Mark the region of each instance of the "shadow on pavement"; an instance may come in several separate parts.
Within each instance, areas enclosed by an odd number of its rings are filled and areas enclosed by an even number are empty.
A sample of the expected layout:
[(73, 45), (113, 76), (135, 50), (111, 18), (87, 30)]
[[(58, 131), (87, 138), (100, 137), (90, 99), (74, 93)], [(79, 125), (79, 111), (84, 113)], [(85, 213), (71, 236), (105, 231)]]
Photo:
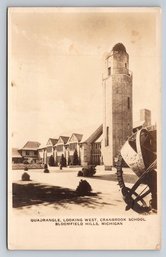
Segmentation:
[[(115, 173), (113, 174), (97, 175), (95, 175), (92, 177), (89, 178), (96, 179), (105, 180), (109, 181), (113, 181), (118, 182), (117, 180), (117, 176)], [(129, 183), (134, 184), (138, 179), (138, 177), (134, 174), (123, 174), (123, 176), (125, 183)]]
[(13, 183), (13, 207), (16, 208), (20, 208), (20, 209), (24, 207), (30, 208), (34, 205), (43, 204), (43, 206), (53, 205), (54, 208), (58, 209), (59, 207), (68, 208), (68, 204), (77, 204), (91, 208), (99, 208), (104, 206), (102, 205), (113, 205), (110, 203), (103, 202), (103, 200), (101, 196), (98, 195), (101, 193), (90, 193), (89, 195), (83, 196), (79, 196), (76, 192), (75, 190), (72, 190), (68, 188), (65, 188), (57, 186), (53, 186), (39, 183), (35, 183), (31, 181), (29, 182), (25, 182)]

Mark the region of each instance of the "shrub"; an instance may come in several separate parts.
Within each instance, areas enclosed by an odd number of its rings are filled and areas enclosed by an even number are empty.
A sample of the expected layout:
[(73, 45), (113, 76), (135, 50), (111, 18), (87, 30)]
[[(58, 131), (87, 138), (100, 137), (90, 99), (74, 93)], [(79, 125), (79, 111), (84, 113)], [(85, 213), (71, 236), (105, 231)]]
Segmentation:
[(88, 177), (92, 177), (96, 172), (96, 170), (94, 166), (90, 165), (89, 166), (82, 168), (83, 176)]
[(48, 166), (47, 164), (44, 164), (44, 173), (49, 173)]
[(26, 165), (24, 168), (24, 171), (28, 171), (28, 167)]
[(49, 173), (49, 170), (48, 169), (44, 169), (44, 173)]
[(83, 176), (83, 171), (80, 170), (80, 172), (79, 170), (77, 176)]
[(60, 162), (60, 166), (62, 167), (66, 167), (66, 159), (63, 154), (62, 154)]
[(53, 155), (51, 155), (49, 159), (49, 166), (55, 166), (55, 163)]
[(30, 175), (28, 173), (24, 172), (22, 175), (21, 179), (23, 180), (21, 181), (30, 181)]
[(73, 155), (73, 165), (79, 165), (79, 159), (78, 154), (76, 148)]
[(46, 164), (44, 164), (44, 169), (47, 169), (48, 167), (48, 165)]
[(89, 183), (85, 180), (80, 180), (78, 187), (76, 189), (77, 194), (82, 196), (87, 195), (89, 195), (92, 190), (92, 189)]

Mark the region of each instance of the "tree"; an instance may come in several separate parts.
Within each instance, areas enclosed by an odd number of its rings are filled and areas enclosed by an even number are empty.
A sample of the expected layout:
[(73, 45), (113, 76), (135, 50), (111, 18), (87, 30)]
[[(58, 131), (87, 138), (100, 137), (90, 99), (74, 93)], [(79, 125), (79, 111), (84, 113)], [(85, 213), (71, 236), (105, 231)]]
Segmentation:
[(68, 165), (71, 165), (71, 159), (69, 155), (68, 158)]
[(66, 159), (63, 154), (62, 154), (60, 162), (61, 167), (66, 167)]
[(78, 154), (76, 148), (73, 155), (73, 165), (79, 165), (79, 159)]
[(55, 166), (55, 163), (53, 155), (51, 155), (49, 159), (49, 166)]

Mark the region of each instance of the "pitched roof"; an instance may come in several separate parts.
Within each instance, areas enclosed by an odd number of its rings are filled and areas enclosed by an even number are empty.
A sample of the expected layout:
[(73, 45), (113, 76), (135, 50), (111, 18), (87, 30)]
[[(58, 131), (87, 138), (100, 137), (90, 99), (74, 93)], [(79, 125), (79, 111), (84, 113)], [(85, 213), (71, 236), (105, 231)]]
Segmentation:
[(83, 135), (83, 134), (72, 133), (74, 134), (71, 135), (75, 135), (79, 143), (82, 139)]
[(78, 142), (80, 142), (82, 140), (83, 136), (83, 134), (73, 133), (72, 133), (71, 137), (69, 137), (67, 144), (69, 144), (71, 139), (73, 135), (77, 138)]
[(55, 145), (58, 141), (58, 139), (52, 138), (50, 139), (53, 145)]
[(83, 136), (81, 143), (85, 143), (83, 142), (90, 143), (94, 142), (102, 135), (103, 131), (103, 124), (101, 124), (93, 133), (87, 136)]
[(69, 138), (70, 137), (64, 136), (60, 136), (62, 139), (64, 143), (65, 144), (66, 144)]
[(22, 157), (17, 148), (12, 148), (12, 158), (22, 158)]
[(67, 136), (59, 136), (59, 138), (56, 144), (62, 144), (62, 142), (58, 142), (61, 138), (63, 142), (65, 145), (69, 139), (69, 137)]
[(39, 142), (33, 141), (29, 141), (23, 146), (24, 147), (20, 149), (29, 150), (37, 150), (39, 148), (40, 144)]
[(58, 142), (58, 139), (53, 138), (49, 138), (49, 139), (51, 142), (53, 146)]
[(103, 139), (103, 134), (101, 134), (100, 137), (95, 140), (95, 143), (101, 143)]

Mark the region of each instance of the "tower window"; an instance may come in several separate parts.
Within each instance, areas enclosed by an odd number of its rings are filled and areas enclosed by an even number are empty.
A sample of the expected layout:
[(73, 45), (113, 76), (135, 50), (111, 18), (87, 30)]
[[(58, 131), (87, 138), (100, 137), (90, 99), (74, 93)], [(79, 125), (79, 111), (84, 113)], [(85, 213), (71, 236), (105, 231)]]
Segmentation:
[(108, 67), (108, 76), (112, 75), (111, 74), (111, 67)]
[(105, 146), (109, 146), (109, 127), (106, 127), (106, 135)]
[(130, 97), (127, 98), (128, 109), (130, 109)]
[(125, 68), (127, 68), (127, 63), (125, 63)]

